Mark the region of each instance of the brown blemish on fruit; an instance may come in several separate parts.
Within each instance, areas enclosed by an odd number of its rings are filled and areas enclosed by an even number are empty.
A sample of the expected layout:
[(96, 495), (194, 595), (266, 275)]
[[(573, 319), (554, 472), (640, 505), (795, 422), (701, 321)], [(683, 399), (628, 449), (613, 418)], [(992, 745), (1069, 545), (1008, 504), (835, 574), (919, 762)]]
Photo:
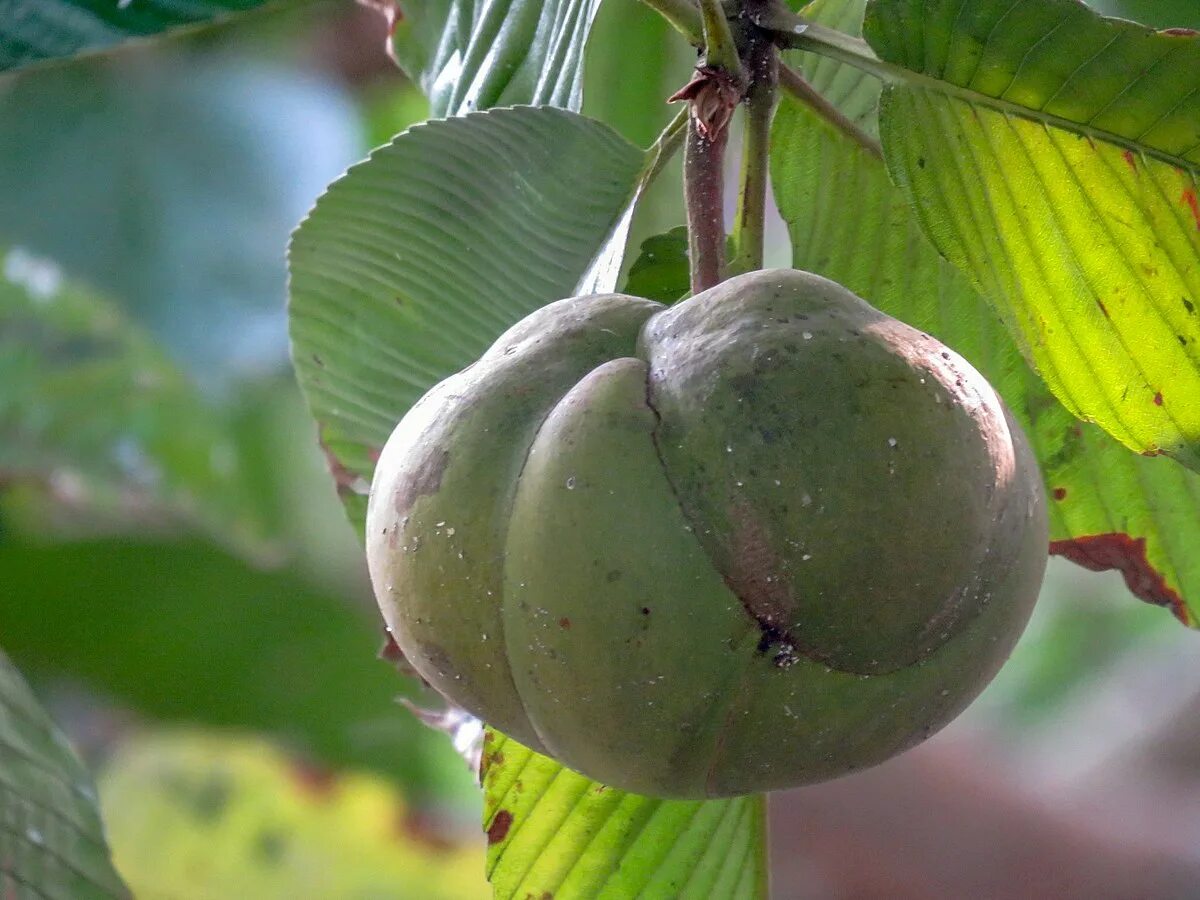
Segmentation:
[(513, 822), (513, 814), (507, 810), (499, 810), (494, 817), (486, 832), (488, 844), (493, 845), (500, 843), (505, 839), (510, 829)]
[(725, 582), (741, 601), (746, 610), (758, 623), (764, 634), (769, 631), (780, 633), (785, 632), (795, 614), (795, 605), (790, 584), (776, 574), (783, 570), (782, 562), (771, 546), (771, 536), (756, 517), (751, 506), (745, 500), (738, 500), (727, 510), (732, 529), (728, 572), (723, 573)]
[(420, 497), (434, 494), (440, 489), (442, 478), (449, 462), (450, 455), (448, 449), (426, 455), (418, 466), (407, 471), (395, 489), (393, 497), (394, 506), (397, 513), (402, 516), (406, 515)]
[(1192, 618), (1180, 595), (1167, 583), (1163, 574), (1154, 568), (1148, 560), (1145, 537), (1134, 538), (1124, 533), (1103, 533), (1050, 542), (1049, 554), (1060, 556), (1091, 571), (1117, 571), (1121, 573), (1128, 588), (1135, 596), (1146, 602), (1169, 609), (1178, 620), (1186, 625), (1192, 625)]

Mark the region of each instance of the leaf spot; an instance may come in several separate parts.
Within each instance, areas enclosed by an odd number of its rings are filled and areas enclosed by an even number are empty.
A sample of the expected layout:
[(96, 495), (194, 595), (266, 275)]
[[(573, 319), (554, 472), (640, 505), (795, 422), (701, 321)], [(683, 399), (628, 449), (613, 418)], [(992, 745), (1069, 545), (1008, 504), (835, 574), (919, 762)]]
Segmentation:
[(487, 829), (487, 840), (489, 845), (494, 845), (503, 841), (506, 837), (510, 829), (513, 822), (513, 814), (507, 810), (499, 810), (496, 814), (491, 823)]
[(1196, 191), (1190, 188), (1184, 190), (1181, 197), (1181, 201), (1187, 206), (1192, 214), (1197, 230), (1200, 230), (1200, 200), (1198, 200)]

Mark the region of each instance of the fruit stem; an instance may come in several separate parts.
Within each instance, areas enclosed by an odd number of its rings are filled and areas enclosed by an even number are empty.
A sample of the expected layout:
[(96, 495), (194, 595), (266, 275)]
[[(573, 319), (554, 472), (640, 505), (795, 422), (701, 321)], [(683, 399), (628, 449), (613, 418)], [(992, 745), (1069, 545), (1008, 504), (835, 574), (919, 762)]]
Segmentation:
[(724, 226), (723, 190), (724, 186), (723, 163), (728, 134), (726, 127), (713, 134), (707, 133), (701, 120), (694, 113), (689, 119), (684, 160), (684, 193), (687, 212), (691, 291), (696, 294), (716, 285), (724, 279), (726, 236)]
[(762, 268), (764, 256), (764, 240), (771, 122), (774, 112), (777, 94), (778, 52), (771, 42), (756, 36), (751, 39), (744, 58), (750, 73), (750, 86), (747, 93), (739, 201), (733, 232), (735, 253), (729, 267), (730, 274), (738, 274)]
[(739, 48), (720, 0), (699, 0), (703, 24), (705, 54), (691, 81), (668, 99), (688, 102), (690, 113), (684, 160), (684, 193), (688, 219), (690, 271), (692, 294), (717, 285), (725, 276), (724, 183), (723, 168), (729, 121), (748, 87)]

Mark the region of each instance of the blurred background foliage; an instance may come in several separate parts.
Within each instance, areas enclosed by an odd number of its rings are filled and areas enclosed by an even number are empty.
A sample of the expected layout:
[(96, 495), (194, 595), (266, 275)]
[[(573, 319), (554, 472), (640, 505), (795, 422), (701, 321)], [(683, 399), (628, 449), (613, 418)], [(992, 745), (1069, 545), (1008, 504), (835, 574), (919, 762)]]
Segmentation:
[[(428, 104), (385, 55), (383, 18), (348, 1), (294, 5), (179, 38), (0, 78), (0, 409), (0, 642), (98, 773), (117, 864), (140, 897), (330, 897), (375, 896), (470, 897), (479, 891), (478, 801), (471, 774), (447, 741), (397, 705), (398, 694), (435, 704), (376, 654), (383, 640), (361, 559), (287, 364), (284, 250), (288, 234), (329, 181), (373, 147), (427, 114)], [(1055, 561), (1036, 620), (1004, 673), (966, 717), (917, 753), (966, 756), (986, 746), (990, 778), (1019, 782), (1048, 804), (1093, 810), (1077, 799), (1105, 778), (1145, 788), (1120, 808), (1141, 838), (1168, 847), (1153, 816), (1162, 767), (1145, 774), (1146, 759), (1171, 758), (1172, 774), (1200, 787), (1200, 675), (1184, 656), (1195, 642), (1165, 614), (1130, 599), (1115, 575), (1095, 576)], [(685, 80), (693, 57), (637, 0), (607, 0), (596, 24), (584, 108), (645, 146), (672, 112), (661, 100)], [(789, 852), (780, 876), (802, 896), (842, 896), (816, 838)], [(1160, 25), (1200, 27), (1195, 0), (1093, 0), (1099, 9)], [(638, 216), (635, 243), (682, 221), (676, 180), (666, 176)], [(1198, 809), (1176, 813), (1200, 834)], [(1195, 840), (1177, 855), (1200, 866)]]

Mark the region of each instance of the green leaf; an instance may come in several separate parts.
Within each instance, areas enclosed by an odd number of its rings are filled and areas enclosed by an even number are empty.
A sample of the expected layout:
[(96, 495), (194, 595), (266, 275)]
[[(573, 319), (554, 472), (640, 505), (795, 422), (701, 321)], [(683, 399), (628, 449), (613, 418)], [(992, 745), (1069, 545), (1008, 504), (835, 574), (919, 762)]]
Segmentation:
[(57, 727), (52, 723), (7, 657), (0, 653), (0, 870), (0, 893), (11, 898), (42, 897), (51, 900), (95, 900), (130, 896), (112, 866), (97, 807), (97, 796), (90, 778)]
[(623, 250), (628, 205), (639, 188), (647, 156), (601, 124), (561, 109), (518, 107), (423, 124), (406, 131), (331, 186), (295, 234), (290, 251), (291, 281), (290, 319), (294, 363), (353, 522), (360, 529), (376, 455), (403, 414), (431, 386), (473, 362), (508, 327), (542, 305), (574, 294), (596, 261), (612, 288), (611, 260), (598, 260), (601, 251)]
[(706, 801), (672, 801), (638, 796), (592, 782), (494, 731), (486, 732), (482, 766), (485, 796), (484, 823), (488, 839), (487, 871), (497, 900), (552, 896), (560, 900), (641, 897), (757, 899), (767, 896), (765, 795)]
[(49, 59), (74, 56), (81, 53), (106, 49), (130, 39), (149, 37), (170, 29), (222, 21), (233, 14), (279, 4), (279, 0), (6, 0), (0, 7), (0, 72), (18, 68)]
[(404, 5), (403, 14), (395, 18), (391, 41), (392, 52), (408, 76), (419, 82), (429, 99), (433, 116), (454, 116), (501, 106), (521, 104), (545, 105), (578, 110), (581, 102), (582, 62), (588, 33), (599, 6), (599, 0), (497, 0), (426, 0)]
[(264, 571), (201, 541), (175, 543), (125, 539), (52, 544), (21, 543), (10, 538), (0, 542), (0, 582), (6, 602), (0, 603), (0, 638), (30, 677), (82, 685), (145, 718), (174, 723), (197, 723), (273, 735), (321, 764), (371, 769), (396, 779), (415, 799), (465, 802), (471, 791), (469, 773), (444, 740), (396, 705), (396, 694), (412, 693), (414, 685), (376, 657), (384, 632), (367, 600), (313, 587), (287, 570)]
[(589, 36), (584, 68), (583, 112), (609, 125), (638, 146), (649, 146), (674, 113), (666, 99), (687, 82), (696, 63), (696, 52), (667, 22), (642, 0), (603, 0)]
[(870, 0), (863, 30), (891, 79), (880, 100), (880, 129), (890, 172), (939, 250), (965, 273), (992, 304), (1058, 398), (1081, 419), (1096, 422), (1125, 445), (1142, 453), (1164, 453), (1200, 470), (1200, 185), (1200, 38), (1188, 33), (1156, 32), (1132, 23), (1102, 18), (1074, 0)]
[(666, 232), (649, 237), (642, 243), (639, 254), (631, 266), (622, 292), (669, 304), (684, 298), (691, 293), (689, 270), (687, 226), (678, 226)]
[[(864, 70), (828, 57), (815, 54), (790, 52), (785, 55), (786, 61), (796, 66), (816, 90), (857, 125), (873, 137), (878, 134), (877, 107), (881, 87), (878, 79)], [(823, 25), (851, 35), (860, 35), (862, 27), (867, 0), (814, 0), (802, 10), (805, 20)]]
[(395, 900), (482, 900), (490, 895), (480, 869), (484, 854), (479, 844), (455, 844), (430, 829), (388, 782), (362, 773), (324, 771), (288, 756), (261, 740), (185, 731), (141, 735), (120, 746), (100, 776), (100, 789), (115, 859), (139, 898), (389, 898)]
[(142, 332), (105, 301), (66, 282), (56, 266), (16, 249), (3, 256), (0, 277), (0, 485), (35, 485), (53, 501), (47, 505), (60, 523), (82, 518), (105, 527), (143, 525), (198, 527), (233, 547), (251, 550), (263, 548), (262, 523), (244, 480), (238, 450), (220, 413), (201, 398), (194, 387)]
[[(642, 242), (639, 253), (630, 267), (622, 292), (636, 296), (658, 301), (669, 305), (690, 295), (691, 291), (689, 265), (687, 227), (680, 225), (660, 234), (651, 235)], [(726, 246), (727, 257), (732, 257), (734, 249), (733, 237), (728, 236)]]
[(1169, 608), (1182, 622), (1195, 625), (1200, 615), (1200, 561), (1192, 549), (1200, 539), (1200, 523), (1194, 515), (1200, 501), (1200, 478), (1172, 461), (1134, 455), (1095, 426), (1079, 423), (1031, 372), (1002, 325), (961, 273), (942, 259), (926, 238), (906, 198), (889, 182), (883, 163), (800, 105), (789, 100), (781, 104), (774, 127), (771, 172), (777, 203), (789, 228), (795, 265), (841, 282), (884, 311), (934, 335), (965, 356), (986, 375), (1026, 426), (1046, 478), (1051, 520), (1051, 551), (1093, 569), (1114, 569), (1122, 573), (1131, 591), (1143, 600)]

